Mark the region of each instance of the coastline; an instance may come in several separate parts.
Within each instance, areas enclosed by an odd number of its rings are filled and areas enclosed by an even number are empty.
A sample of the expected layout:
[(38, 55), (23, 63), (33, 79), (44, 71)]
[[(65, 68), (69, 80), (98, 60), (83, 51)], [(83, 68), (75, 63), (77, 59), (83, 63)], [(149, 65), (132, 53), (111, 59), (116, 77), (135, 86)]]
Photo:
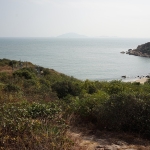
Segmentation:
[(144, 84), (148, 79), (147, 77), (142, 77), (144, 78), (140, 78), (135, 81), (136, 82), (140, 82), (140, 84)]
[(136, 82), (140, 82), (138, 83), (143, 84), (150, 78), (144, 77), (139, 78), (129, 79), (124, 79), (123, 82), (132, 82), (130, 83)]
[(135, 49), (131, 50), (133, 49), (129, 49), (126, 53), (126, 54), (138, 56), (145, 57), (150, 57), (150, 51), (149, 50), (150, 46), (150, 42), (147, 42), (147, 43), (140, 45)]

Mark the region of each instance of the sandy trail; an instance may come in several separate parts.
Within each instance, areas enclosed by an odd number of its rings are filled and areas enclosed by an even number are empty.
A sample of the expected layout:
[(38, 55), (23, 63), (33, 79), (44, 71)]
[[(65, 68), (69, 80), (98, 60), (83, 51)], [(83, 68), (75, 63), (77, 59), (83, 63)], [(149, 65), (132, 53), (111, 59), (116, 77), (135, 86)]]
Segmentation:
[(75, 131), (71, 131), (73, 130), (67, 132), (69, 136), (75, 143), (73, 150), (150, 150), (150, 141), (141, 139), (142, 138), (135, 137), (135, 136), (123, 133), (118, 133), (102, 131), (97, 131), (94, 133), (93, 134), (89, 133), (83, 134), (83, 132)]

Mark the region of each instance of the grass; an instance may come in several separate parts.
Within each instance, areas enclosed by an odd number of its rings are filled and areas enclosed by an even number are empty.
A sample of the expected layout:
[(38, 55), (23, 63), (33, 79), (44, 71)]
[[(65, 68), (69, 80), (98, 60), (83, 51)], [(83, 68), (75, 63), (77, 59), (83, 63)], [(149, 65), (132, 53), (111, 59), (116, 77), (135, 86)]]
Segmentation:
[(35, 149), (37, 150), (42, 148), (43, 149), (65, 149), (71, 147), (72, 143), (67, 137), (65, 133), (66, 133), (68, 126), (65, 119), (63, 115), (63, 112), (61, 108), (58, 104), (54, 103), (38, 103), (20, 102), (16, 102), (14, 103), (4, 103), (0, 108), (1, 112), (0, 113), (1, 122), (0, 123), (0, 141), (1, 149), (12, 149), (10, 148), (17, 149)]

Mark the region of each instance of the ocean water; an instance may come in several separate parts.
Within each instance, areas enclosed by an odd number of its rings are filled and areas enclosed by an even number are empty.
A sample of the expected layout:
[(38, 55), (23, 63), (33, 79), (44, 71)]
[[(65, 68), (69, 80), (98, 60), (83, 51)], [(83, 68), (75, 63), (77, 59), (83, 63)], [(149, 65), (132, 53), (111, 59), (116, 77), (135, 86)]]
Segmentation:
[(150, 73), (150, 58), (141, 57), (124, 54), (119, 53), (122, 51), (126, 51), (131, 48), (132, 49), (136, 48), (137, 46), (145, 43), (150, 41), (150, 39), (134, 39), (112, 38), (99, 38), (71, 39), (49, 38), (0, 38), (0, 59), (5, 58), (14, 60), (29, 61), (37, 65), (53, 69), (57, 71), (76, 78), (84, 80), (88, 79), (91, 80), (120, 80), (122, 75), (127, 75), (128, 79), (132, 79), (138, 76), (147, 75)]

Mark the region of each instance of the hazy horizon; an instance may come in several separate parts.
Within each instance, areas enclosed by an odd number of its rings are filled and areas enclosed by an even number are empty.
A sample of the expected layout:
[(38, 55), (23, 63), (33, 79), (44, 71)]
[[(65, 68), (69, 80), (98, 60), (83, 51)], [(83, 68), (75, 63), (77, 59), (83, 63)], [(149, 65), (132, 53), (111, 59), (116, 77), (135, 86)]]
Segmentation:
[(149, 28), (150, 24), (150, 10), (149, 8), (150, 4), (150, 0), (142, 0), (144, 1), (136, 0), (121, 0), (83, 0), (46, 0), (0, 0), (0, 17), (1, 21), (0, 26), (0, 37), (56, 37), (63, 34), (70, 33), (75, 33), (86, 36), (91, 37), (99, 37), (103, 36), (124, 38), (150, 38), (150, 32)]

